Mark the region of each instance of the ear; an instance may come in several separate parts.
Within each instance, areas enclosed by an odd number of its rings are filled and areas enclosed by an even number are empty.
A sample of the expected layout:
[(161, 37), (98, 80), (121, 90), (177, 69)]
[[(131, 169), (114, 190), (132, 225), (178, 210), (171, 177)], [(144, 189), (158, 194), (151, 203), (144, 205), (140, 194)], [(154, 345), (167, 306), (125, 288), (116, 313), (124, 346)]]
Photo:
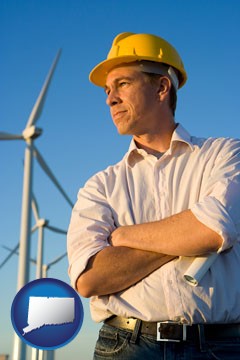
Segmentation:
[(160, 79), (159, 77), (159, 89), (158, 94), (159, 92), (159, 98), (162, 99), (166, 97), (169, 93), (172, 85), (170, 79), (168, 77), (164, 76), (163, 75)]

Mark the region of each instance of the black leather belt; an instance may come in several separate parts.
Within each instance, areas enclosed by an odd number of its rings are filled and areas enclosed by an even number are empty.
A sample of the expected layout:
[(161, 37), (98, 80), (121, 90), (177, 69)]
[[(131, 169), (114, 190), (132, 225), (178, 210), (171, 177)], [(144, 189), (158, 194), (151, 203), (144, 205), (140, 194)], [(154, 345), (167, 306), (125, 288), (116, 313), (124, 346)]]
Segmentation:
[[(152, 335), (157, 339), (161, 341), (193, 341), (198, 339), (200, 331), (204, 333), (205, 340), (215, 340), (220, 339), (235, 338), (240, 337), (240, 324), (199, 324), (188, 325), (172, 322), (148, 322), (142, 321), (139, 330), (139, 334)], [(126, 318), (117, 316), (113, 316), (110, 318), (105, 320), (104, 323), (111, 326), (122, 329), (130, 331), (134, 331), (136, 324), (138, 320), (134, 318)]]

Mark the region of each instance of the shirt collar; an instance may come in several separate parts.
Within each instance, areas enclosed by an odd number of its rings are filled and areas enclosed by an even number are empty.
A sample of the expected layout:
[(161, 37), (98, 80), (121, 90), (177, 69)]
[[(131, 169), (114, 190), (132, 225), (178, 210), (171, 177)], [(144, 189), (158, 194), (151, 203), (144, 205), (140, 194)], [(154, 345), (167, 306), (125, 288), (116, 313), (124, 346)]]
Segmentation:
[[(192, 152), (194, 149), (193, 142), (192, 144), (191, 136), (187, 131), (181, 124), (177, 124), (177, 126), (173, 133), (171, 140), (169, 149), (166, 151), (171, 155), (173, 151), (174, 147), (176, 147), (177, 143), (184, 143), (189, 146)], [(145, 150), (137, 148), (137, 147), (135, 142), (133, 138), (130, 144), (129, 149), (126, 155), (126, 158), (128, 165), (132, 167), (137, 162), (143, 159), (147, 154)]]
[(172, 150), (174, 143), (179, 142), (186, 143), (190, 148), (192, 152), (194, 150), (194, 146), (193, 144), (191, 135), (188, 132), (181, 124), (177, 124), (177, 126), (174, 132), (173, 133), (170, 145), (170, 150), (172, 153)]

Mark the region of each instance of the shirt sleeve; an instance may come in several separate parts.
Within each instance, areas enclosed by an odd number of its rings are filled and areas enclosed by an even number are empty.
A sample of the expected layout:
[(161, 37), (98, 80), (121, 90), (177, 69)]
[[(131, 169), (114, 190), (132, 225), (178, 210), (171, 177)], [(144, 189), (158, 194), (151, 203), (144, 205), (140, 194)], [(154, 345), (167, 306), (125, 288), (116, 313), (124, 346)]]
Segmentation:
[(104, 184), (99, 173), (90, 179), (79, 192), (77, 201), (72, 212), (67, 238), (67, 243), (69, 263), (69, 268), (68, 270), (72, 286), (76, 289), (76, 282), (80, 274), (83, 272), (87, 265), (89, 259), (94, 255), (109, 245), (108, 240), (109, 235), (111, 234), (115, 227), (111, 209), (108, 203), (107, 204), (104, 188)]
[(211, 174), (204, 187), (204, 191), (199, 202), (195, 203), (192, 207), (191, 210), (197, 218), (197, 219), (216, 232), (223, 238), (222, 246), (218, 250), (219, 253), (233, 246), (235, 242), (240, 240), (240, 141), (228, 139), (221, 143), (220, 149), (215, 159)]

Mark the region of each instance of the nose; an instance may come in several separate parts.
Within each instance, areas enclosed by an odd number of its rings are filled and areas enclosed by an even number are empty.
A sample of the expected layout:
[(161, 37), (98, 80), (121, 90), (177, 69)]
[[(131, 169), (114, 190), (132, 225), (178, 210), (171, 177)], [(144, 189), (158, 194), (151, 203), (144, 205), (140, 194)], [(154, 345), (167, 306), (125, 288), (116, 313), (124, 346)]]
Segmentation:
[(113, 89), (110, 92), (110, 89), (107, 95), (106, 104), (111, 107), (115, 105), (120, 103), (121, 101), (121, 100), (117, 91)]

